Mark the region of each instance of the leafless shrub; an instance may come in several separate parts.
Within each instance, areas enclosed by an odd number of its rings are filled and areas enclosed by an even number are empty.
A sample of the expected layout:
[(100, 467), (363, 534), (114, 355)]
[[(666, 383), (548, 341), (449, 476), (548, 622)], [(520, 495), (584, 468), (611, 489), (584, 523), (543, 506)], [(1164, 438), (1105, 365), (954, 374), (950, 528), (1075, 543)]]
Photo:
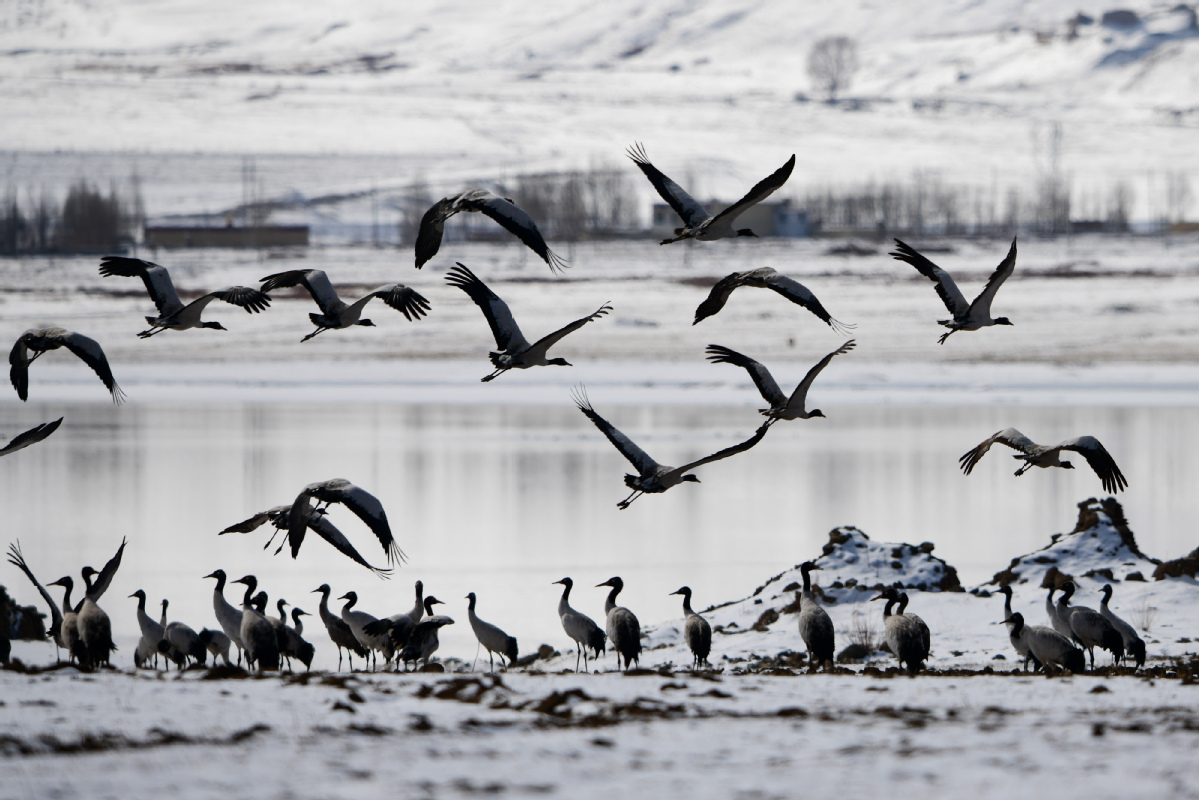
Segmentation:
[(843, 632), (844, 637), (852, 644), (859, 645), (872, 652), (878, 649), (879, 639), (879, 630), (875, 625), (871, 615), (855, 609), (852, 614), (849, 624)]
[(1130, 612), (1131, 621), (1135, 628), (1139, 629), (1144, 632), (1148, 632), (1156, 619), (1157, 607), (1149, 605), (1148, 598), (1143, 598), (1138, 606)]

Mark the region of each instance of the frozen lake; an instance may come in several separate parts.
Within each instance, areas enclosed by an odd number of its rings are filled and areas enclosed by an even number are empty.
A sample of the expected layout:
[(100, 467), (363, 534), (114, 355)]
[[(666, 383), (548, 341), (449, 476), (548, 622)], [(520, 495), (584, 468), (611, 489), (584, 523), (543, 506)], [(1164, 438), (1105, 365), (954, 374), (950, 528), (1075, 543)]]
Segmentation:
[[(1097, 431), (1131, 480), (1121, 499), (1142, 549), (1161, 558), (1178, 557), (1194, 547), (1191, 491), (1199, 475), (1187, 446), (1199, 433), (1196, 407), (996, 407), (984, 405), (845, 405), (823, 420), (778, 424), (752, 452), (698, 470), (702, 483), (639, 499), (627, 512), (614, 505), (627, 493), (621, 479), (629, 465), (569, 402), (565, 384), (558, 404), (302, 403), (132, 403), (120, 409), (98, 403), (4, 404), (5, 422), (16, 430), (64, 414), (68, 422), (47, 442), (0, 462), (0, 502), (11, 538), (20, 538), (27, 559), (43, 583), (110, 557), (123, 535), (131, 540), (115, 587), (105, 599), (125, 662), (136, 638), (134, 588), (171, 600), (171, 618), (212, 627), (210, 570), (257, 574), (265, 591), (316, 612), (313, 588), (327, 581), (338, 594), (355, 589), (363, 608), (380, 616), (410, 608), (413, 581), (419, 578), (460, 624), (443, 631), (441, 655), (472, 658), (475, 648), (462, 597), (471, 590), (480, 596), (480, 615), (509, 629), (527, 651), (544, 642), (566, 649), (555, 611), (561, 576), (575, 577), (574, 606), (601, 619), (604, 590), (590, 588), (617, 573), (627, 581), (623, 600), (648, 624), (676, 616), (678, 599), (667, 594), (687, 583), (701, 606), (746, 596), (767, 577), (819, 553), (831, 528), (852, 523), (878, 541), (932, 542), (968, 586), (988, 579), (1014, 556), (1044, 545), (1050, 533), (1072, 529), (1078, 502), (1102, 491), (1090, 469), (1039, 471), (1016, 479), (1008, 452), (995, 449), (968, 479), (958, 472), (956, 458), (995, 430), (1010, 424), (1047, 441)], [(307, 482), (344, 476), (380, 497), (410, 564), (381, 582), (310, 533), (297, 560), (265, 553), (266, 527), (247, 537), (216, 532), (271, 506), (289, 502)], [(749, 436), (759, 419), (750, 407), (608, 401), (602, 384), (590, 391), (595, 407), (663, 463), (683, 463)], [(366, 528), (341, 506), (330, 516), (373, 564), (384, 564), (381, 549)], [(33, 590), (11, 569), (4, 580), (27, 600)], [(316, 666), (331, 666), (329, 645), (320, 631)]]

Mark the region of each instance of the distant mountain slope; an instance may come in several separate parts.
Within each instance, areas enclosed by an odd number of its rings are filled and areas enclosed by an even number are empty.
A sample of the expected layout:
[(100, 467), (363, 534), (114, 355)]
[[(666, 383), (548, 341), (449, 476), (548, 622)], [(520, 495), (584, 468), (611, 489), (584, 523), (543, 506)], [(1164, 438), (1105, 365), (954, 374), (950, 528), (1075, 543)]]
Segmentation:
[[(1187, 6), (1133, 2), (1136, 24), (1120, 27), (1100, 24), (1110, 5), (1082, 0), (886, 3), (857, 0), (823, 4), (722, 0), (527, 3), (523, 2), (403, 4), (379, 0), (329, 4), (172, 0), (15, 0), (0, 5), (0, 104), (5, 108), (7, 149), (382, 153), (404, 156), (412, 173), (436, 173), (436, 181), (484, 170), (578, 168), (595, 162), (622, 163), (623, 147), (640, 139), (664, 170), (708, 175), (699, 195), (729, 194), (795, 151), (798, 179), (812, 182), (906, 175), (919, 168), (992, 187), (1012, 181), (1033, 182), (1046, 156), (1029, 141), (1033, 124), (1063, 122), (1062, 166), (1082, 184), (1145, 179), (1147, 171), (1199, 169), (1192, 129), (1199, 120), (1199, 31)], [(796, 94), (820, 98), (805, 71), (810, 45), (827, 35), (848, 35), (858, 42), (861, 67), (841, 106), (796, 102)], [(1081, 10), (1091, 24), (1071, 24)]]

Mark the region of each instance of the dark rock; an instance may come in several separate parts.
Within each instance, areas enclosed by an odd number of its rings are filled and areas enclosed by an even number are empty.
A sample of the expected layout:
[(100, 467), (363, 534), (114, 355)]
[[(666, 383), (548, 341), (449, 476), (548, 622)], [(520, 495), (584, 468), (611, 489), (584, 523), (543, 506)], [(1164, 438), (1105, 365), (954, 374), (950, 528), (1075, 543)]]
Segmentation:
[(861, 644), (854, 643), (846, 647), (837, 655), (836, 659), (838, 663), (854, 663), (866, 658), (870, 655), (870, 650)]
[(1101, 18), (1101, 23), (1104, 27), (1115, 28), (1132, 28), (1140, 25), (1141, 21), (1136, 12), (1126, 9), (1115, 9), (1104, 13)]
[[(1155, 580), (1161, 580), (1167, 577), (1195, 576), (1199, 569), (1199, 547), (1182, 558), (1160, 563), (1156, 568), (1153, 576)], [(1132, 580), (1131, 575), (1125, 580)]]
[(1124, 581), (1133, 581), (1144, 582), (1145, 580), (1143, 575), (1139, 570), (1134, 572), (1130, 573), (1125, 577)]
[(1119, 581), (1114, 576), (1111, 568), (1104, 568), (1100, 569), (1092, 569), (1083, 574), (1083, 577), (1093, 577), (1097, 576), (1102, 577), (1109, 581), (1115, 582)]
[(798, 591), (801, 589), (801, 585), (798, 582), (792, 581), (785, 586), (783, 590), (784, 592), (793, 591)]
[(778, 621), (780, 615), (775, 609), (771, 608), (763, 612), (753, 626), (753, 629), (759, 631), (766, 631), (771, 624)]

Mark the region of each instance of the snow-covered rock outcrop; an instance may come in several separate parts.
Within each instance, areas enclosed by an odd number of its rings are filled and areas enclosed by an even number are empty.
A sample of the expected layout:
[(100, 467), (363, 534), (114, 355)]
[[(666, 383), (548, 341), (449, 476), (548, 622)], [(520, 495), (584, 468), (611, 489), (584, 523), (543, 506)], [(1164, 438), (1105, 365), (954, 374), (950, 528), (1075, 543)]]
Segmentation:
[(1079, 516), (1075, 529), (1067, 534), (1054, 534), (1045, 548), (1014, 558), (1008, 568), (996, 574), (983, 588), (1032, 583), (1035, 587), (1048, 588), (1069, 579), (1090, 578), (1109, 582), (1142, 581), (1154, 573), (1160, 561), (1144, 554), (1139, 548), (1118, 501), (1111, 497), (1101, 500), (1091, 498), (1078, 504)]

